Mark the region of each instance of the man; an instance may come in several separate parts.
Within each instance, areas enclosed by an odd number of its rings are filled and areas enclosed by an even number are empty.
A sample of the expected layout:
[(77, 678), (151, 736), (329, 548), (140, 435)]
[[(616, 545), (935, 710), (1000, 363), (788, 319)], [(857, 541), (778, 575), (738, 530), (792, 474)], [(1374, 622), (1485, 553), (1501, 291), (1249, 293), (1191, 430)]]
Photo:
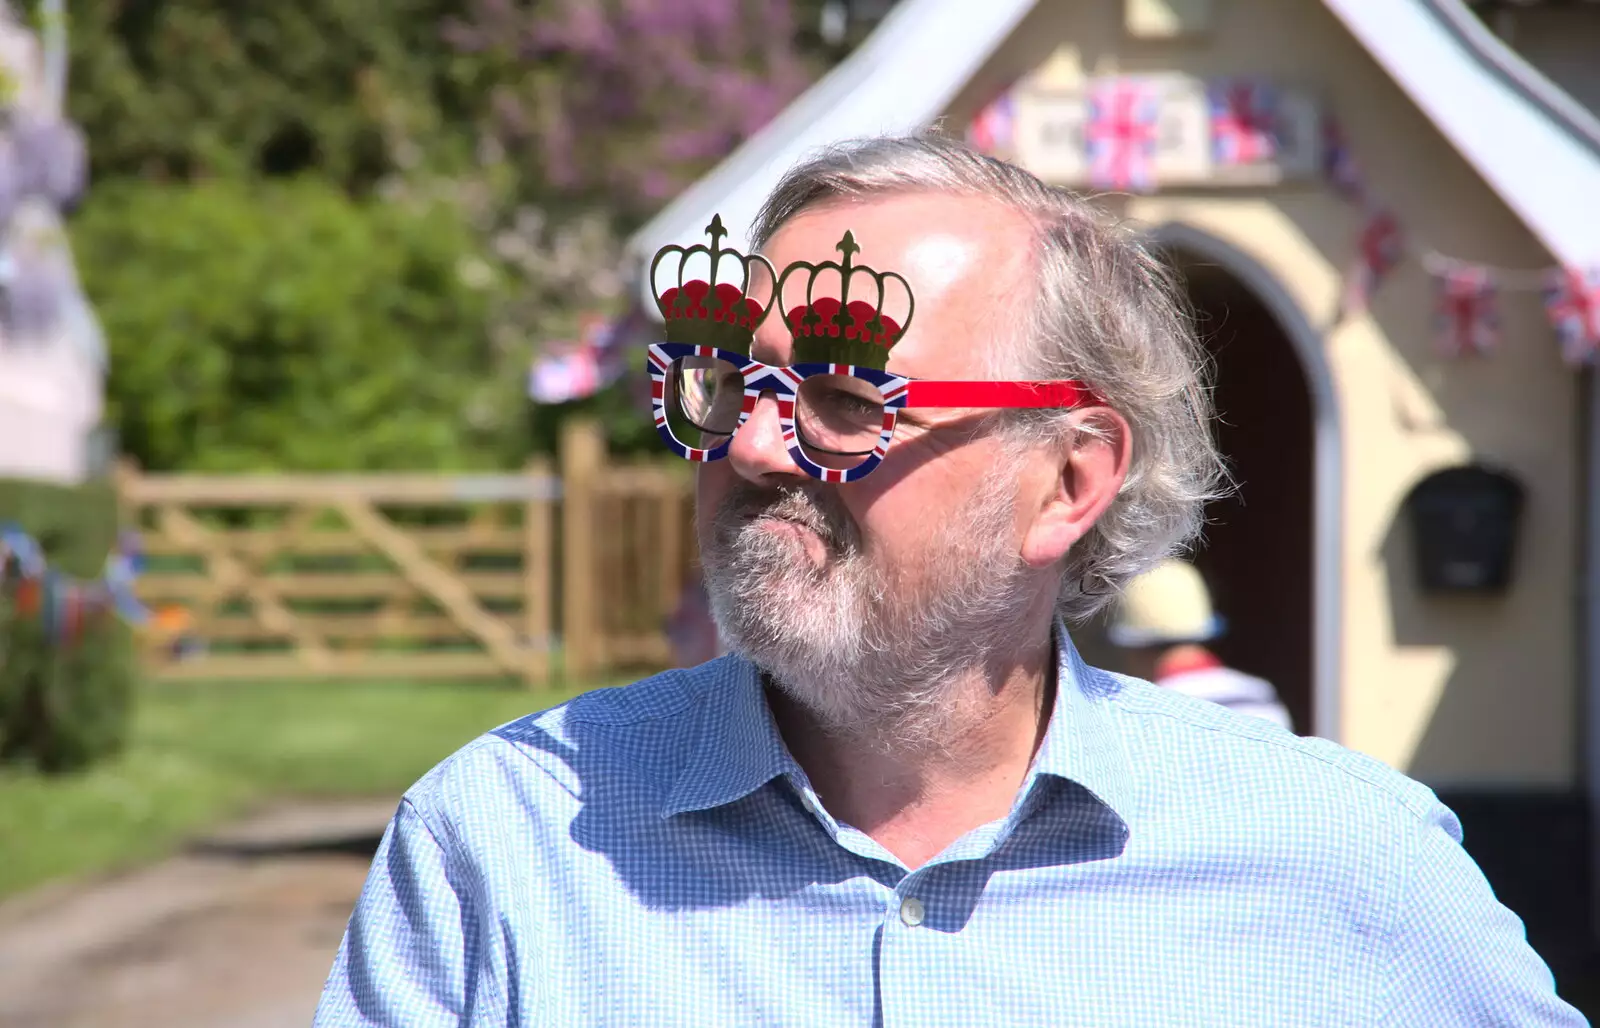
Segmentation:
[(1215, 614), (1203, 579), (1193, 565), (1170, 558), (1127, 582), (1117, 602), (1117, 615), (1107, 632), (1109, 641), (1124, 650), (1124, 671), (1169, 690), (1222, 705), (1239, 712), (1259, 717), (1292, 731), (1291, 717), (1269, 681), (1226, 666), (1204, 643), (1222, 636), (1223, 620)]
[[(1199, 351), (1158, 261), (1072, 196), (947, 140), (868, 140), (794, 168), (770, 197), (754, 233), (765, 257), (708, 282), (657, 261), (666, 343), (650, 348), (659, 426), (672, 450), (698, 462), (698, 536), (713, 612), (730, 656), (582, 698), (499, 728), (454, 754), (407, 792), (383, 841), (328, 981), (317, 1024), (342, 1025), (1163, 1025), (1576, 1025), (1583, 1019), (1553, 995), (1551, 976), (1459, 845), (1457, 820), (1426, 789), (1371, 759), (1084, 665), (1061, 624), (1096, 612), (1126, 579), (1191, 538), (1218, 479)], [(727, 256), (718, 220), (696, 253)]]

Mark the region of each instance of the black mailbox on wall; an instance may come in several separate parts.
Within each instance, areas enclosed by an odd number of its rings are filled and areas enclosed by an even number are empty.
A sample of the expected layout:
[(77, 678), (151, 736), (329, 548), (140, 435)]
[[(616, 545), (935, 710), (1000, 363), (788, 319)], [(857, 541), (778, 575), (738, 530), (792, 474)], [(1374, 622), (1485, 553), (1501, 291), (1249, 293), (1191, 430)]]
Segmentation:
[(1411, 525), (1420, 588), (1427, 593), (1456, 593), (1499, 594), (1510, 588), (1516, 537), (1524, 500), (1524, 487), (1506, 472), (1475, 464), (1443, 469), (1427, 476), (1414, 487), (1404, 502), (1404, 512)]

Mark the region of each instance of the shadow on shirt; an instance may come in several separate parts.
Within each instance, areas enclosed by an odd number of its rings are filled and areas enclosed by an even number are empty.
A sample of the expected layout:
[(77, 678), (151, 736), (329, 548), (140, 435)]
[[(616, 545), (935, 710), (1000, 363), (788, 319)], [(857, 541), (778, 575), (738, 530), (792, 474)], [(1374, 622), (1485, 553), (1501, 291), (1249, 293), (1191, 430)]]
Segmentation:
[[(837, 842), (829, 824), (806, 809), (794, 784), (780, 772), (741, 797), (731, 785), (726, 803), (664, 815), (665, 801), (686, 764), (690, 763), (698, 702), (690, 702), (676, 715), (602, 724), (571, 715), (560, 723), (565, 739), (556, 738), (531, 716), (494, 732), (540, 764), (579, 804), (567, 833), (580, 850), (606, 859), (613, 873), (646, 908), (667, 911), (687, 911), (734, 907), (755, 900), (793, 903), (797, 917), (862, 911), (881, 917), (888, 890), (894, 890), (909, 873), (898, 863), (851, 851), (866, 846), (864, 835), (844, 827)], [(985, 891), (998, 887), (1020, 895), (1039, 882), (1040, 871), (1066, 880), (1085, 871), (1078, 866), (1121, 856), (1128, 833), (1121, 819), (1080, 783), (1042, 774), (1012, 827), (982, 827), (971, 834), (994, 832), (999, 844), (968, 848), (974, 859), (939, 859), (917, 870), (916, 894), (925, 901), (925, 927), (954, 933), (966, 926)], [(731, 774), (753, 755), (727, 754)], [(967, 838), (951, 847), (956, 856), (975, 839)], [(755, 772), (746, 784), (763, 779)]]

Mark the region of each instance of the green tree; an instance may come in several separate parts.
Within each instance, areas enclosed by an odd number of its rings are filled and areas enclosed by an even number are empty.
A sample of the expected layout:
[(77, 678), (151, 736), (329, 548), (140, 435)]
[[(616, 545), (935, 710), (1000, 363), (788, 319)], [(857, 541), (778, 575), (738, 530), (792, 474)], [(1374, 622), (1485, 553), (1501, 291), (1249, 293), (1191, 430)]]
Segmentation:
[(457, 87), (458, 58), (439, 39), (440, 24), (461, 5), (453, 0), (282, 0), (272, 3), (233, 3), (226, 0), (98, 0), (71, 5), (68, 110), (91, 139), (92, 172), (96, 181), (132, 176), (179, 180), (202, 176), (290, 175), (319, 171), (355, 194), (365, 192), (389, 174), (420, 162), (448, 163), (468, 158), (480, 98)]
[[(567, 409), (530, 411), (520, 395), (529, 361), (547, 341), (572, 338), (583, 312), (619, 313), (630, 297), (619, 278), (620, 236), (772, 116), (820, 67), (842, 55), (816, 38), (820, 0), (289, 0), (241, 5), (222, 0), (103, 0), (71, 5), (68, 110), (89, 137), (92, 190), (74, 236), (84, 280), (112, 345), (110, 412), (126, 448), (153, 468), (429, 466), (514, 461), (526, 446), (546, 448)], [(647, 415), (615, 388), (577, 409), (601, 411), (622, 448), (652, 441)], [(429, 268), (472, 268), (476, 289), (441, 271), (414, 275), (403, 291), (382, 276), (402, 273), (402, 256)], [(414, 327), (413, 308), (449, 324), (452, 351)], [(375, 360), (377, 341), (355, 342), (354, 327), (382, 326), (388, 364)], [(416, 412), (410, 428), (362, 419), (361, 413)], [(420, 224), (437, 233), (431, 241), (406, 235)], [(307, 180), (285, 188), (256, 184), (286, 178)], [(419, 381), (406, 377), (424, 364), (435, 372)]]
[(71, 228), (84, 285), (104, 324), (112, 353), (107, 405), (126, 449), (150, 469), (192, 468), (201, 470), (454, 468), (505, 464), (521, 457), (521, 382), (507, 382), (483, 329), (496, 284), (493, 271), (476, 256), (477, 240), (450, 206), (352, 200), (326, 181), (308, 178), (265, 183), (219, 179), (183, 187), (146, 182), (108, 182), (96, 190)]

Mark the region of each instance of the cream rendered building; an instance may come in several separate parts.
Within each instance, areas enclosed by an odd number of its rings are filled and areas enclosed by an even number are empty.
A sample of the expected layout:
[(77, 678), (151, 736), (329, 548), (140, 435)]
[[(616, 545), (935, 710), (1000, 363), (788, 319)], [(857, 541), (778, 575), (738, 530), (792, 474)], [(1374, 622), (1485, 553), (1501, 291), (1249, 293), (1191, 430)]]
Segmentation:
[[(1172, 81), (1173, 118), (1203, 125), (1205, 82), (1247, 75), (1287, 94), (1289, 139), (1276, 165), (1253, 172), (1206, 167), (1205, 155), (1162, 143), (1154, 192), (1103, 199), (1142, 225), (1184, 271), (1216, 353), (1222, 440), (1241, 476), (1243, 504), (1220, 504), (1202, 562), (1234, 627), (1228, 658), (1277, 682), (1300, 727), (1377, 757), (1469, 806), (1507, 795), (1541, 806), (1541, 834), (1582, 833), (1584, 795), (1600, 795), (1600, 687), (1599, 534), (1600, 420), (1594, 372), (1565, 363), (1538, 291), (1538, 268), (1600, 266), (1600, 5), (1578, 1), (1466, 7), (1456, 0), (903, 0), (854, 55), (635, 236), (633, 253), (645, 262), (660, 244), (694, 241), (719, 211), (738, 245), (761, 198), (786, 168), (812, 148), (856, 135), (916, 130), (939, 121), (958, 131), (1003, 90), (1013, 98), (1008, 156), (1065, 185), (1082, 183), (1081, 105), (1087, 83), (1110, 75), (1156, 75)], [(1430, 471), (1477, 460), (1507, 471), (1526, 490), (1510, 586), (1502, 596), (1437, 596), (1423, 593), (1403, 500)], [(1372, 194), (1399, 216), (1409, 251), (1359, 317), (1334, 317), (1364, 219), (1321, 175), (1321, 115), (1335, 115)], [(1433, 341), (1434, 282), (1422, 259), (1429, 251), (1521, 273), (1499, 297), (1502, 344), (1486, 358), (1441, 357)], [(1113, 661), (1092, 625), (1079, 635), (1089, 657)], [(1582, 852), (1551, 857), (1581, 870)]]

